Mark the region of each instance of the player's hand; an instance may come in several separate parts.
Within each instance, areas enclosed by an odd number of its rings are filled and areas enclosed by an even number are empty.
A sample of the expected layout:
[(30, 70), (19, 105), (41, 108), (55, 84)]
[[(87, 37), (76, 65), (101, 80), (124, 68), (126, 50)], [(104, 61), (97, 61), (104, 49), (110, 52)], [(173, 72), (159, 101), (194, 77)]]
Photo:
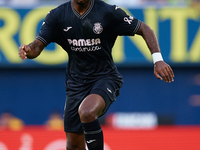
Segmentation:
[(32, 49), (28, 46), (23, 44), (19, 47), (19, 53), (18, 53), (20, 58), (24, 60), (27, 59), (27, 55), (31, 50)]
[(157, 78), (161, 80), (165, 79), (164, 80), (164, 81), (169, 83), (174, 81), (174, 74), (170, 66), (163, 61), (159, 61), (155, 63), (154, 66), (154, 73)]

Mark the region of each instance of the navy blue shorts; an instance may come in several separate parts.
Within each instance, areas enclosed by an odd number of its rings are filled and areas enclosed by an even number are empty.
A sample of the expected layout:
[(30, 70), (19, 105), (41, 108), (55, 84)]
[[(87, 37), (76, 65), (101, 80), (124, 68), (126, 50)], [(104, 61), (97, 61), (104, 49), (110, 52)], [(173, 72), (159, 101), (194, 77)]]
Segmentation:
[(80, 84), (73, 83), (72, 81), (68, 80), (66, 83), (66, 102), (65, 106), (64, 123), (64, 128), (65, 132), (72, 132), (74, 133), (83, 132), (83, 131), (80, 119), (78, 112), (79, 105), (80, 105), (84, 98), (91, 94), (97, 94), (101, 96), (104, 100), (106, 105), (101, 116), (105, 114), (109, 108), (112, 103), (116, 100), (116, 98), (119, 94), (119, 90), (122, 85), (122, 81), (118, 80), (111, 80), (108, 78), (103, 78), (94, 83)]

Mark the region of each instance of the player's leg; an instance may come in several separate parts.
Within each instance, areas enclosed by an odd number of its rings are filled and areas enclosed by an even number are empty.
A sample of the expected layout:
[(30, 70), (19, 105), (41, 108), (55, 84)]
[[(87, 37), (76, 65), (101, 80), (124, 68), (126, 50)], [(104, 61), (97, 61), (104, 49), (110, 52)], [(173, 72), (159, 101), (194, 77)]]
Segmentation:
[(103, 133), (101, 127), (97, 118), (101, 115), (105, 107), (105, 102), (103, 98), (100, 95), (96, 94), (90, 94), (84, 99), (79, 108), (79, 113), (80, 119), (82, 123), (84, 130), (85, 137), (87, 145), (89, 149), (90, 150), (103, 150)]
[(69, 150), (85, 150), (85, 138), (83, 133), (72, 133), (66, 132), (67, 142), (66, 149)]
[(72, 92), (68, 93), (67, 92), (66, 105), (65, 103), (64, 121), (64, 129), (66, 133), (67, 142), (66, 147), (67, 150), (85, 150), (85, 139), (83, 131), (82, 122), (81, 124), (80, 118), (78, 113), (78, 109), (81, 102), (82, 102), (83, 96), (81, 96), (77, 94), (76, 95)]
[(84, 131), (86, 142), (89, 149), (90, 150), (103, 150), (103, 133), (100, 125), (97, 119), (99, 117), (106, 113), (110, 106), (119, 94), (119, 88), (121, 87), (122, 83), (121, 81), (113, 80), (108, 79), (110, 78), (105, 78), (96, 82), (91, 91), (89, 95), (84, 99), (79, 107), (79, 113), (80, 119), (82, 123)]
[(91, 94), (87, 96), (80, 105), (79, 110), (79, 115), (82, 123), (92, 122), (93, 121), (97, 119), (102, 113), (105, 107), (105, 102), (104, 100), (100, 95), (96, 94)]

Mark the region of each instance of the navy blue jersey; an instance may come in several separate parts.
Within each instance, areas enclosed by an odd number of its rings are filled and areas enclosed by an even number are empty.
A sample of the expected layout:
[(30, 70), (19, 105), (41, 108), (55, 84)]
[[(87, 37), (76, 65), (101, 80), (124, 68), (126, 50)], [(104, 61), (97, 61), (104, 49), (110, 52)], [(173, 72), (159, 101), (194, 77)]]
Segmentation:
[(114, 5), (110, 5), (100, 0), (91, 0), (90, 6), (85, 13), (81, 15), (74, 9), (73, 4), (73, 0), (71, 0), (50, 11), (47, 15), (42, 26), (41, 30), (36, 38), (42, 42), (46, 45), (52, 42), (59, 44), (68, 54), (69, 58), (67, 70), (67, 79), (80, 82), (97, 80), (103, 76), (115, 76), (120, 78), (121, 76), (118, 72), (111, 55), (112, 48), (116, 39), (118, 35), (133, 36), (137, 32), (142, 22), (133, 17), (126, 14), (123, 10), (118, 7)]

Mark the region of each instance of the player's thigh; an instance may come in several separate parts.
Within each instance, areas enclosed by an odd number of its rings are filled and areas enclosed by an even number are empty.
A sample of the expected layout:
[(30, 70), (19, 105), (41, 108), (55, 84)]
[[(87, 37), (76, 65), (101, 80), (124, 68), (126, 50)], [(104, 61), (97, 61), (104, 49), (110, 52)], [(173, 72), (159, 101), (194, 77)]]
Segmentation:
[(96, 118), (101, 114), (105, 107), (105, 102), (104, 100), (100, 95), (96, 94), (91, 94), (87, 96), (82, 102), (79, 108), (79, 112), (80, 118), (82, 115), (86, 115), (87, 119), (90, 115), (92, 118)]
[(119, 82), (115, 80), (111, 80), (107, 78), (103, 78), (105, 79), (102, 79), (95, 83), (95, 84), (90, 92), (90, 94), (96, 94), (102, 97), (104, 101), (105, 106), (104, 108), (98, 116), (99, 117), (105, 114), (109, 108), (112, 103), (116, 100), (116, 98), (119, 94), (119, 90), (122, 84), (122, 82)]
[(85, 138), (83, 133), (82, 132), (80, 133), (72, 133), (66, 132), (67, 142), (67, 146), (66, 144), (67, 150), (75, 150), (73, 149), (80, 150), (85, 150)]

